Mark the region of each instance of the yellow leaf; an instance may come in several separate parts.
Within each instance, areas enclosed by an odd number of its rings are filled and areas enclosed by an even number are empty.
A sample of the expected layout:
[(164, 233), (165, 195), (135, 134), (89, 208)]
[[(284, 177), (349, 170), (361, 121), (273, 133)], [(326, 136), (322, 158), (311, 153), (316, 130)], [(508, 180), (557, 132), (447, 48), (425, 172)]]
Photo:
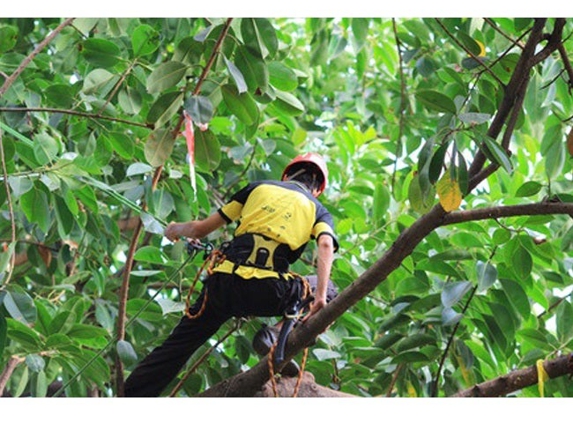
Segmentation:
[(417, 397), (417, 393), (413, 385), (410, 381), (407, 381), (407, 386), (408, 396), (411, 397)]
[(476, 43), (480, 46), (480, 53), (477, 55), (480, 57), (485, 57), (486, 53), (484, 44), (481, 42), (477, 40), (476, 39)]
[(538, 377), (538, 387), (540, 395), (540, 397), (544, 397), (544, 384), (549, 378), (549, 376), (545, 370), (543, 366), (543, 360), (539, 358), (536, 362), (537, 371)]
[(445, 172), (441, 179), (436, 183), (437, 192), (439, 199), (441, 205), (446, 212), (449, 212), (458, 209), (461, 203), (462, 199), (462, 194), (460, 189), (459, 184), (456, 180), (452, 180), (449, 174), (449, 172)]

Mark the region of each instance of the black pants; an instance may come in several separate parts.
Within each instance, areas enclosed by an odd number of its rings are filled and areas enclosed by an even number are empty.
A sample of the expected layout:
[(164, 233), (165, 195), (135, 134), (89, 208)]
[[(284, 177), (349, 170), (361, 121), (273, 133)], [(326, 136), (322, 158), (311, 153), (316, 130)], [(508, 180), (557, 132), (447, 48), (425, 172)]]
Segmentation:
[(168, 338), (141, 361), (127, 379), (125, 385), (125, 397), (157, 397), (175, 377), (193, 353), (211, 337), (230, 317), (265, 316), (281, 316), (292, 301), (298, 300), (302, 292), (302, 282), (298, 279), (285, 280), (277, 278), (255, 279), (243, 279), (233, 274), (215, 273), (204, 281), (204, 286), (199, 297), (190, 310), (193, 315), (200, 309), (207, 291), (206, 307), (200, 317), (193, 319), (183, 316)]

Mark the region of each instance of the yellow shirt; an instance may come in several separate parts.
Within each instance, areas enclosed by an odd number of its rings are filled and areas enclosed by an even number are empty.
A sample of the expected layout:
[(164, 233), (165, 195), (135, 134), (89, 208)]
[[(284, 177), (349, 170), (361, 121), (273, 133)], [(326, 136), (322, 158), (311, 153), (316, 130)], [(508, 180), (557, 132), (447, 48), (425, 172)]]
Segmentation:
[(337, 249), (338, 245), (334, 233), (332, 216), (324, 206), (306, 189), (300, 184), (296, 182), (262, 181), (251, 183), (239, 191), (222, 207), (218, 211), (227, 222), (237, 221), (238, 225), (234, 233), (236, 238), (246, 234), (259, 234), (281, 245), (276, 249), (291, 264), (299, 258), (310, 239), (317, 239), (322, 235), (331, 235)]

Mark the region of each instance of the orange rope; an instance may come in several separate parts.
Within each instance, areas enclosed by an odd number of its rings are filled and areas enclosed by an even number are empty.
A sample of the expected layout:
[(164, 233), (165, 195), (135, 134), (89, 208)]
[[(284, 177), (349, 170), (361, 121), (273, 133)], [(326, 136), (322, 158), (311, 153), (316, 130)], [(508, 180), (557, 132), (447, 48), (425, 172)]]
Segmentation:
[(207, 266), (207, 272), (210, 276), (213, 272), (213, 270), (217, 265), (225, 260), (225, 255), (220, 252), (219, 250), (215, 250), (207, 257), (199, 270), (196, 275), (188, 293), (186, 300), (185, 313), (187, 317), (191, 319), (195, 319), (202, 315), (205, 309), (207, 301), (208, 295), (207, 289), (205, 289), (205, 294), (200, 308), (198, 312), (194, 314), (190, 314), (190, 300), (193, 293), (196, 285), (202, 273)]

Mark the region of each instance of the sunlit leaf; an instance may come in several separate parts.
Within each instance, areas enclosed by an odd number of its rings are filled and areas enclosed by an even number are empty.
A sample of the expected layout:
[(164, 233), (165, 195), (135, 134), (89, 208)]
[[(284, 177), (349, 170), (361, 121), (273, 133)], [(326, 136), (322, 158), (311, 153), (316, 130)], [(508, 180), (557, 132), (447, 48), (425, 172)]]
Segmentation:
[(459, 186), (457, 180), (452, 180), (449, 173), (446, 171), (436, 185), (436, 191), (438, 195), (441, 205), (446, 212), (454, 211), (454, 210), (458, 209), (461, 204), (462, 200), (462, 193)]

